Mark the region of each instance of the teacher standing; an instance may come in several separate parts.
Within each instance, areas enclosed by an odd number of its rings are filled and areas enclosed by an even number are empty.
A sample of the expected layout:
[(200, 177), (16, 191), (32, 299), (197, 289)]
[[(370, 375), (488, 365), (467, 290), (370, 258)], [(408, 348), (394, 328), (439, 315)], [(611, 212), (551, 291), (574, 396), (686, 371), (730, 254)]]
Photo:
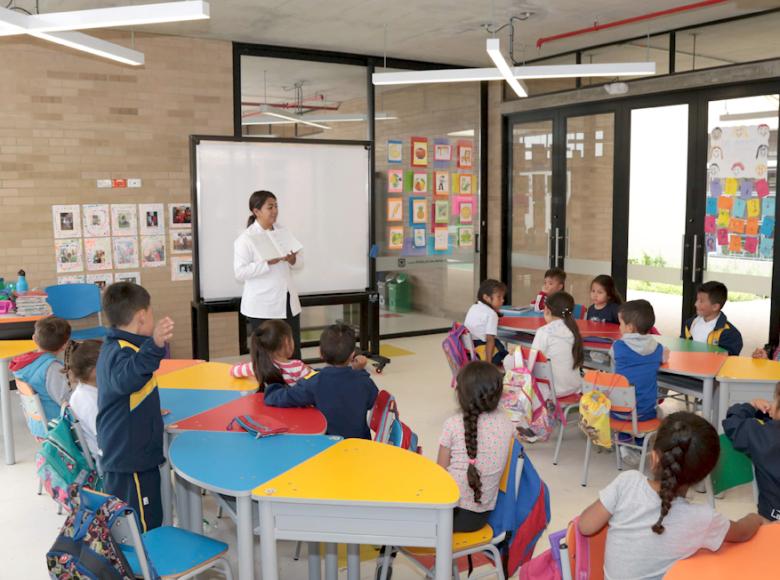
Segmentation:
[(296, 253), (290, 253), (284, 257), (268, 260), (262, 257), (251, 238), (285, 229), (276, 223), (278, 214), (278, 204), (276, 196), (269, 191), (260, 190), (253, 193), (249, 199), (250, 214), (246, 230), (234, 241), (234, 273), (237, 280), (244, 282), (240, 311), (247, 319), (253, 332), (263, 321), (271, 319), (284, 319), (292, 329), (295, 346), (293, 358), (300, 359), (300, 301), (291, 276), (291, 270), (298, 262)]

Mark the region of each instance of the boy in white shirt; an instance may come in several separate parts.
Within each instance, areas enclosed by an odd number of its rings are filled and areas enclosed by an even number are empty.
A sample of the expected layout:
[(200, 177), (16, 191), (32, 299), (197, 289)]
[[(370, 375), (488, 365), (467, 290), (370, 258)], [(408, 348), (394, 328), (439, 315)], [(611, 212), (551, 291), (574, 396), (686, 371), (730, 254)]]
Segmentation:
[(71, 384), (76, 383), (76, 387), (70, 398), (70, 405), (74, 414), (80, 423), (91, 455), (95, 457), (101, 454), (97, 441), (96, 428), (96, 422), (98, 410), (98, 394), (96, 372), (96, 366), (102, 344), (101, 340), (86, 340), (80, 343), (72, 340), (64, 355), (64, 370)]
[(490, 361), (497, 365), (501, 365), (508, 352), (502, 343), (496, 338), (500, 308), (504, 303), (506, 291), (506, 284), (493, 279), (487, 279), (480, 284), (477, 297), (477, 302), (471, 306), (466, 315), (464, 325), (471, 335), (478, 353), (483, 360)]

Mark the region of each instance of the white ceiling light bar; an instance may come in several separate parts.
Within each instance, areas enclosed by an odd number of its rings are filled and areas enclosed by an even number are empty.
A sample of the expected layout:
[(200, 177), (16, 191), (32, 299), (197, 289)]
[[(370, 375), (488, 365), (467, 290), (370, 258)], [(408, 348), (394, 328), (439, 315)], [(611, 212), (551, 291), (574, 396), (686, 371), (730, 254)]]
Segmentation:
[(263, 105), (259, 108), (262, 114), (286, 120), (311, 126), (325, 130), (329, 130), (331, 128), (325, 125), (310, 121), (302, 116), (289, 113), (285, 111)]
[(513, 71), (501, 53), (499, 39), (490, 37), (487, 41), (487, 45), (486, 49), (488, 54), (503, 77), (517, 95), (519, 97), (523, 98), (528, 96), (527, 87), (513, 75)]
[[(304, 116), (300, 116), (289, 114), (290, 118), (296, 119), (288, 122), (304, 122), (300, 119), (304, 119), (309, 122), (321, 123), (344, 122), (365, 122), (368, 117), (364, 114), (357, 113), (355, 114), (327, 114), (317, 115), (307, 114)], [(262, 113), (253, 117), (246, 117), (242, 120), (242, 124), (246, 125), (261, 124), (272, 124), (283, 123), (281, 121), (265, 118), (266, 113)], [(388, 120), (394, 120), (398, 118), (394, 113), (379, 112), (375, 114), (375, 120), (379, 121)]]

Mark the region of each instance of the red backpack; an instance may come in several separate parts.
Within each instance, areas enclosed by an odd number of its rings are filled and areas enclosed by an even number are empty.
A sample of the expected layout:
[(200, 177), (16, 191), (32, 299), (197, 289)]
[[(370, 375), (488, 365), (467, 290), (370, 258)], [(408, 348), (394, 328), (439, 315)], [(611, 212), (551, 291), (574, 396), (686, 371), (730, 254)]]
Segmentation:
[(454, 322), (452, 327), (442, 343), (442, 348), (453, 375), (451, 385), (454, 389), (457, 375), (461, 368), (476, 358), (475, 354), (466, 345), (466, 341), (471, 342), (471, 337), (467, 328), (458, 322)]
[(369, 427), (374, 433), (374, 441), (385, 443), (422, 454), (422, 449), (418, 442), (418, 436), (404, 423), (400, 419), (395, 398), (387, 391), (381, 390), (378, 395), (369, 420)]

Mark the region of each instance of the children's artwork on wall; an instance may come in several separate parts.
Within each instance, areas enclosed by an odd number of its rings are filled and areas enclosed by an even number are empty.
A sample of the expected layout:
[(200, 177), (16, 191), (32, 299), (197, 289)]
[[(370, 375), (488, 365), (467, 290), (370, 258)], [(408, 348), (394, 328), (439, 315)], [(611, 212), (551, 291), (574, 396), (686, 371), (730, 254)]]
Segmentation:
[(388, 187), (387, 189), (388, 193), (403, 193), (403, 170), (397, 169), (393, 169), (388, 171)]
[(169, 211), (169, 228), (189, 228), (192, 224), (192, 212), (190, 203), (168, 203)]
[(739, 218), (743, 218), (745, 217), (747, 205), (746, 201), (740, 198), (737, 198), (733, 200), (732, 212), (731, 210), (732, 216)]
[(734, 198), (725, 196), (723, 196), (717, 199), (717, 206), (720, 211), (727, 210), (725, 211), (730, 211), (733, 206), (734, 202)]
[(414, 172), (413, 179), (413, 192), (417, 194), (428, 193), (428, 174), (424, 172)]
[(731, 177), (725, 179), (724, 190), (724, 195), (736, 195), (739, 185), (738, 179)]
[[(719, 167), (721, 176), (744, 177), (762, 177), (766, 166), (769, 153), (769, 142), (770, 132), (766, 130), (766, 125), (743, 125), (728, 127), (717, 127), (712, 129), (708, 159), (710, 166), (715, 165)], [(715, 139), (716, 133), (720, 137)]]
[(742, 236), (735, 234), (731, 234), (729, 240), (729, 253), (738, 253), (742, 251)]
[(452, 146), (447, 143), (434, 143), (434, 161), (446, 162), (450, 162), (452, 158)]
[(707, 197), (706, 202), (706, 214), (709, 215), (713, 215), (713, 216), (717, 215), (717, 206), (718, 198), (714, 197)]
[(78, 239), (69, 239), (55, 240), (56, 273), (77, 272), (84, 270), (82, 248), (82, 242), (80, 238)]
[(137, 234), (137, 206), (134, 204), (111, 204), (111, 221), (112, 234), (115, 236), (131, 236)]
[(759, 197), (762, 198), (769, 195), (769, 188), (768, 183), (766, 179), (760, 179), (755, 181), (755, 190)]
[(761, 236), (759, 244), (759, 254), (761, 258), (766, 259), (771, 259), (773, 256), (773, 238), (771, 237)]
[(112, 270), (113, 266), (111, 246), (111, 238), (84, 238), (84, 245), (86, 264), (86, 270), (91, 271)]
[(729, 234), (727, 228), (719, 228), (717, 231), (717, 242), (719, 246), (724, 246), (728, 245), (729, 241)]
[(81, 237), (82, 233), (81, 222), (81, 213), (79, 205), (54, 205), (52, 208), (54, 237), (57, 239)]
[(752, 236), (755, 236), (759, 234), (759, 218), (749, 218), (747, 221), (745, 234)]
[(403, 144), (401, 140), (387, 140), (387, 159), (388, 163), (402, 163), (403, 157), (402, 152), (403, 148)]
[(449, 224), (449, 200), (434, 200), (434, 211), (435, 209), (434, 219), (435, 223), (440, 224)]
[(746, 224), (746, 220), (737, 218), (731, 218), (729, 225), (729, 231), (733, 233), (741, 234), (745, 233)]
[(387, 222), (403, 222), (403, 197), (392, 197), (387, 199)]
[(719, 179), (714, 179), (710, 181), (710, 193), (713, 197), (717, 197), (721, 196), (723, 192), (722, 181)]
[(413, 227), (413, 234), (412, 245), (415, 249), (425, 248), (427, 243), (426, 236), (426, 227)]
[(141, 279), (140, 272), (136, 271), (130, 272), (119, 272), (114, 275), (115, 282), (119, 282), (123, 281), (130, 282), (141, 285)]
[(474, 196), (467, 195), (469, 196), (458, 195), (453, 198), (453, 208), (452, 210), (453, 214), (457, 216), (461, 224), (469, 224), (473, 223)]
[(108, 204), (86, 204), (82, 206), (83, 214), (83, 228), (85, 237), (103, 237), (110, 236), (110, 212)]
[(414, 167), (428, 167), (428, 142), (427, 138), (421, 137), (411, 137), (411, 156), (412, 154), (411, 165)]
[(192, 280), (193, 274), (193, 266), (192, 256), (171, 256), (171, 265), (172, 281), (181, 281)]
[(776, 204), (775, 197), (766, 197), (761, 200), (761, 214), (765, 216), (774, 216)]
[(706, 234), (705, 236), (706, 252), (716, 252), (717, 250), (716, 239), (715, 235), (711, 234)]
[(164, 225), (163, 204), (139, 204), (140, 228), (141, 235), (160, 235), (164, 234)]
[(471, 195), (473, 192), (473, 178), (472, 174), (459, 174), (459, 193), (465, 195)]
[(761, 214), (761, 200), (758, 198), (753, 198), (748, 200), (746, 204), (747, 208), (747, 217), (751, 218), (754, 217), (759, 217)]
[(434, 230), (434, 249), (438, 251), (445, 251), (449, 249), (449, 231), (448, 227), (435, 227)]
[(744, 251), (750, 254), (755, 254), (758, 249), (758, 237), (751, 237), (749, 236), (744, 238)]
[(61, 285), (68, 284), (80, 284), (85, 283), (85, 275), (67, 275), (63, 276), (57, 276), (57, 284)]
[(744, 199), (748, 198), (752, 195), (754, 187), (753, 180), (745, 178), (740, 180), (739, 192), (739, 196)]
[(118, 269), (135, 268), (139, 268), (138, 243), (137, 238), (133, 237), (115, 237), (113, 240), (113, 250), (115, 266)]
[(193, 233), (191, 228), (188, 229), (170, 230), (171, 248), (171, 253), (174, 254), (191, 253), (193, 249)]
[(761, 235), (768, 237), (774, 237), (775, 221), (774, 217), (767, 216), (762, 220), (760, 230)]
[(388, 231), (388, 249), (393, 250), (400, 250), (403, 248), (404, 240), (404, 230), (403, 226), (396, 226), (394, 227), (390, 227)]
[(141, 249), (142, 267), (160, 267), (165, 265), (166, 261), (165, 240), (165, 236), (141, 236)]
[(410, 217), (410, 225), (419, 224), (426, 224), (428, 221), (428, 207), (426, 198), (422, 197), (409, 197)]
[(473, 169), (473, 141), (460, 141), (458, 144), (458, 150), (457, 167), (463, 169)]
[(724, 227), (728, 226), (730, 219), (730, 215), (729, 210), (719, 210), (717, 220), (716, 222), (718, 227)]
[(90, 274), (86, 275), (86, 283), (96, 284), (101, 291), (102, 292), (109, 285), (113, 283), (113, 274), (109, 273), (103, 273), (101, 274)]
[(434, 193), (437, 195), (445, 195), (449, 194), (450, 188), (450, 179), (449, 172), (445, 171), (434, 171)]
[(715, 216), (707, 215), (705, 216), (704, 231), (707, 233), (715, 233), (716, 227), (716, 220)]
[(458, 228), (458, 245), (461, 247), (473, 247), (474, 243), (474, 230), (472, 226), (467, 226)]

